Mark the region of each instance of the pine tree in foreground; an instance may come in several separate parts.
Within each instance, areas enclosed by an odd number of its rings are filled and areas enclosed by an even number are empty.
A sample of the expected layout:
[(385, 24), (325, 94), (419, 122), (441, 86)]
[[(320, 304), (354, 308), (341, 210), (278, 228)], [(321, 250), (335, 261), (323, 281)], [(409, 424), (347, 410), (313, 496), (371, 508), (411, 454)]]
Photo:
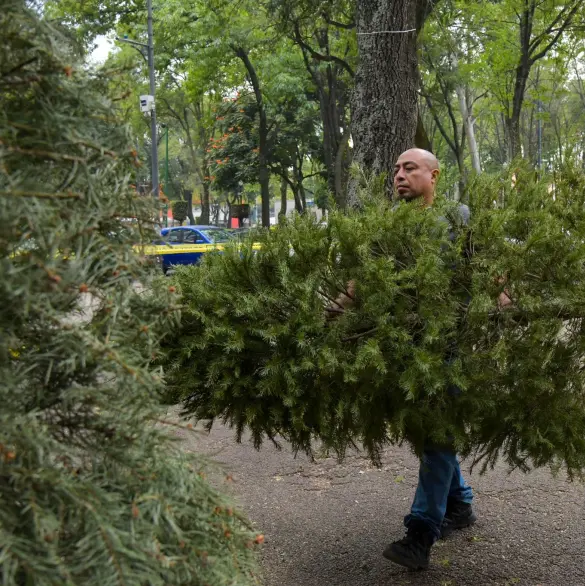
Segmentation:
[[(380, 181), (369, 183), (362, 193), (363, 209), (349, 214), (332, 213), (325, 227), (310, 217), (298, 217), (261, 238), (262, 250), (232, 248), (221, 255), (207, 256), (201, 266), (181, 268), (174, 279), (186, 307), (176, 334), (166, 339), (164, 364), (169, 400), (183, 403), (185, 412), (203, 420), (220, 419), (235, 427), (239, 439), (248, 428), (257, 447), (266, 438), (289, 440), (295, 450), (311, 451), (314, 439), (341, 455), (352, 445), (363, 445), (375, 461), (385, 443), (409, 442), (417, 452), (430, 443), (442, 444), (452, 439), (464, 454), (473, 454), (487, 466), (502, 456), (512, 467), (565, 466), (571, 476), (585, 470), (585, 404), (584, 385), (585, 331), (585, 180), (568, 169), (555, 179), (553, 195), (548, 181), (536, 182), (530, 174), (518, 171), (515, 182), (509, 177), (479, 179), (472, 189), (472, 217), (469, 229), (460, 225), (456, 206), (444, 201), (426, 210), (409, 203), (392, 207), (381, 194)], [(334, 302), (352, 278), (356, 282), (355, 307), (343, 312)], [(506, 287), (515, 305), (500, 311), (496, 300)]]
[(158, 338), (175, 325), (174, 294), (166, 285), (161, 291), (139, 292), (132, 283), (148, 281), (149, 271), (132, 252), (132, 243), (150, 240), (153, 209), (130, 190), (127, 182), (135, 160), (127, 136), (106, 99), (108, 80), (76, 67), (65, 37), (25, 7), (25, 1), (4, 2), (0, 19), (0, 263), (0, 579), (4, 585), (238, 585), (255, 584), (254, 543), (262, 540), (205, 479), (206, 462), (195, 456), (182, 454), (177, 443), (171, 440), (160, 408), (161, 378), (149, 367), (158, 350)]

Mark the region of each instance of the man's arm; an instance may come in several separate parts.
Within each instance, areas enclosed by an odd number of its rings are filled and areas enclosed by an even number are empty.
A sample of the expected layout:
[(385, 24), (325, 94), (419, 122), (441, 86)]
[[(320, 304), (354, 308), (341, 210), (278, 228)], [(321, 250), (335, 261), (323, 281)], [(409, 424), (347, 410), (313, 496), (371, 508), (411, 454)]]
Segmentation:
[[(503, 309), (514, 304), (510, 296), (509, 291), (505, 286), (504, 289), (499, 295), (498, 298), (498, 308)], [(504, 277), (499, 277), (497, 280), (498, 284), (505, 284), (508, 280)]]
[(346, 286), (346, 292), (342, 293), (336, 298), (332, 304), (328, 305), (325, 309), (326, 317), (331, 319), (336, 317), (355, 304), (355, 280), (350, 280)]
[(341, 293), (335, 301), (345, 309), (349, 308), (355, 304), (355, 280), (350, 280), (346, 286), (346, 293)]

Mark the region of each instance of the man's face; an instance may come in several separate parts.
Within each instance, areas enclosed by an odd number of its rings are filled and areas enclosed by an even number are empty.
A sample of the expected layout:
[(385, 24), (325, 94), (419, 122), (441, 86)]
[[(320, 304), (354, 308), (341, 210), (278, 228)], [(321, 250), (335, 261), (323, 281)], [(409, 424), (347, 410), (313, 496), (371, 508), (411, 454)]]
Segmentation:
[(423, 198), (428, 202), (432, 200), (434, 193), (435, 186), (439, 171), (424, 153), (413, 149), (405, 152), (400, 156), (395, 165), (394, 172), (394, 186), (399, 199), (408, 200)]

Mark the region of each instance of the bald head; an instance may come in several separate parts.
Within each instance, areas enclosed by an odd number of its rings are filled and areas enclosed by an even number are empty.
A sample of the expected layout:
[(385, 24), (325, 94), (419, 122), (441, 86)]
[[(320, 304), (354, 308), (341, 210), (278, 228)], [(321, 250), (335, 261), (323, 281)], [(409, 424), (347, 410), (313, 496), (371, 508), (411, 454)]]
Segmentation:
[(394, 172), (394, 185), (398, 199), (411, 200), (422, 198), (427, 205), (431, 205), (433, 202), (436, 183), (440, 173), (438, 160), (432, 153), (423, 149), (415, 148), (406, 151), (400, 155), (395, 165)]
[(427, 165), (430, 170), (439, 169), (439, 162), (435, 155), (429, 151), (419, 148), (413, 148), (403, 152), (399, 159), (412, 159), (417, 160)]

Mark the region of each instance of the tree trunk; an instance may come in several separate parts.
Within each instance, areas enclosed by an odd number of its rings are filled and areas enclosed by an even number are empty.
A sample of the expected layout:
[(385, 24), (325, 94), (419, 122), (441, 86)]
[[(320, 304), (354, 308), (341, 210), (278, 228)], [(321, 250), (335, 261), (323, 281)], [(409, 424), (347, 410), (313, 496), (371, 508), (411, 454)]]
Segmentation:
[(193, 213), (192, 199), (193, 199), (193, 190), (184, 190), (183, 198), (187, 203), (187, 216), (191, 225), (195, 225), (196, 223)]
[(522, 63), (517, 67), (515, 84), (512, 106), (512, 111), (506, 118), (506, 124), (508, 136), (509, 160), (512, 160), (522, 154), (521, 143), (520, 120), (524, 99), (525, 92), (531, 65), (526, 58), (526, 61)]
[(302, 183), (302, 176), (300, 172), (296, 156), (292, 160), (293, 172), (293, 191), (295, 202), (295, 209), (299, 214), (303, 214), (305, 211), (304, 190)]
[(539, 20), (538, 34), (534, 35), (534, 21), (537, 10), (543, 4), (535, 0), (524, 0), (524, 6), (522, 12), (517, 15), (519, 19), (520, 55), (516, 70), (512, 109), (506, 111), (506, 127), (508, 135), (509, 160), (522, 154), (521, 149), (520, 119), (528, 80), (532, 66), (539, 60), (544, 58), (557, 43), (566, 30), (571, 26), (577, 13), (582, 5), (582, 0), (571, 0), (560, 5), (558, 10), (543, 14), (545, 21), (541, 23), (542, 15), (538, 16)]
[[(341, 145), (349, 140), (349, 134), (345, 127), (343, 135), (339, 125), (345, 122), (339, 119), (339, 110), (345, 108), (344, 91), (336, 87), (339, 83), (336, 72), (329, 65), (327, 77), (321, 72), (314, 73), (308, 64), (308, 68), (313, 74), (313, 79), (318, 88), (321, 119), (323, 123), (323, 147), (325, 167), (329, 191), (334, 194), (336, 202), (340, 207), (344, 206), (346, 181), (342, 178), (347, 178), (349, 166), (347, 155), (340, 159), (341, 173), (338, 177), (336, 166), (338, 162), (337, 155)], [(335, 182), (339, 178), (341, 182)]]
[(349, 130), (346, 130), (338, 147), (335, 163), (334, 188), (335, 200), (336, 204), (342, 209), (346, 208), (347, 202), (346, 192), (349, 164), (348, 160), (349, 158), (348, 150), (349, 144)]
[[(354, 161), (367, 171), (378, 174), (385, 173), (389, 196), (392, 192), (393, 167), (399, 155), (405, 150), (414, 146), (418, 117), (418, 94), (419, 80), (417, 50), (417, 33), (421, 28), (433, 5), (425, 0), (357, 0), (356, 12), (359, 64), (356, 75), (353, 103), (352, 133), (354, 144)], [(356, 185), (351, 181), (350, 196), (351, 204), (355, 203)], [(407, 31), (412, 32), (390, 33), (384, 31)]]
[[(281, 199), (281, 205), (279, 214), (279, 218), (285, 218), (287, 211), (287, 199), (288, 185), (285, 177), (281, 177), (280, 191)], [(283, 170), (283, 173), (286, 173), (286, 170)]]
[(299, 193), (299, 190), (297, 185), (295, 185), (293, 189), (293, 195), (295, 203), (295, 209), (297, 213), (302, 214), (303, 212), (303, 208), (301, 200)]
[[(209, 180), (203, 180), (203, 192), (201, 202), (201, 212), (200, 221), (202, 225), (206, 225), (210, 223), (210, 189)], [(207, 169), (205, 176), (208, 176), (209, 172)]]
[[(301, 48), (306, 68), (310, 75), (318, 91), (320, 112), (323, 125), (323, 150), (328, 189), (334, 196), (338, 206), (344, 207), (346, 202), (346, 188), (349, 171), (350, 157), (345, 145), (349, 139), (349, 125), (346, 120), (346, 107), (348, 102), (349, 90), (343, 78), (347, 73), (353, 79), (354, 73), (349, 63), (338, 57), (333, 57), (336, 61), (335, 65), (328, 63), (324, 68), (322, 64), (323, 55), (331, 56), (330, 37), (328, 29), (324, 29), (317, 37), (321, 56), (308, 46), (301, 33), (297, 21), (292, 39)], [(342, 155), (339, 159), (340, 150)]]
[(209, 224), (211, 219), (210, 192), (210, 177), (209, 160), (205, 153), (205, 149), (209, 141), (209, 131), (204, 122), (204, 99), (202, 96), (194, 105), (194, 115), (197, 122), (199, 147), (202, 152), (201, 159), (201, 163), (197, 168), (200, 180), (202, 184), (203, 190), (201, 201), (201, 224)]
[(262, 92), (256, 71), (249, 58), (247, 51), (241, 47), (234, 47), (235, 53), (242, 61), (247, 71), (250, 82), (252, 85), (255, 96), (259, 114), (259, 151), (258, 155), (259, 173), (259, 182), (261, 190), (262, 227), (270, 227), (270, 202), (268, 156), (268, 129), (266, 111), (264, 105)]
[(473, 171), (479, 175), (481, 172), (481, 165), (475, 133), (474, 122), (471, 110), (469, 108), (466, 89), (462, 86), (458, 84), (456, 91), (458, 98), (460, 111), (469, 147)]

